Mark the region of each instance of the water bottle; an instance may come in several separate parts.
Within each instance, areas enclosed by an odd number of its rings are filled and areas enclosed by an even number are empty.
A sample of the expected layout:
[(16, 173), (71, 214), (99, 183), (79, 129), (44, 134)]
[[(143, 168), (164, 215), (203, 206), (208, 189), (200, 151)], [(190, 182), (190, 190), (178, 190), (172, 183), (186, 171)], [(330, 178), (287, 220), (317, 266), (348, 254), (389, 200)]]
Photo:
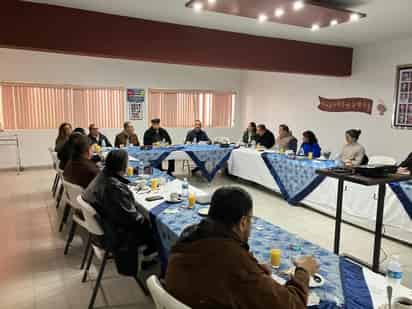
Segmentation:
[(398, 289), (401, 283), (403, 274), (402, 272), (402, 268), (401, 264), (399, 260), (399, 256), (395, 255), (393, 255), (389, 260), (387, 266), (387, 282), (388, 286), (392, 286), (394, 292)]
[(298, 153), (298, 156), (304, 156), (305, 155), (304, 152), (303, 147), (301, 147)]
[(194, 137), (193, 142), (195, 144), (197, 144), (198, 143), (197, 138), (198, 137)]
[(143, 160), (140, 160), (138, 166), (138, 175), (140, 176), (144, 175), (145, 171), (145, 166)]
[(189, 184), (187, 178), (184, 178), (182, 185), (182, 197), (187, 198), (189, 194)]
[(106, 147), (107, 146), (106, 143), (105, 138), (103, 138), (101, 144), (102, 147)]

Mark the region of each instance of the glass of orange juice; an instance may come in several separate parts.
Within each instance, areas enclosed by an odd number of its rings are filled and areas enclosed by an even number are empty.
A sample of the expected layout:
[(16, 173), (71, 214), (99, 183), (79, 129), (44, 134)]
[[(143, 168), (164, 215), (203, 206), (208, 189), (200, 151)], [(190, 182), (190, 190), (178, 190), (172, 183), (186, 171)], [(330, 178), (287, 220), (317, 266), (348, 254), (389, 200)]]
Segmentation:
[(190, 194), (189, 192), (188, 201), (188, 208), (192, 209), (195, 205), (196, 201), (196, 197), (194, 193), (192, 191)]
[(281, 255), (282, 253), (280, 249), (272, 249), (270, 253), (271, 261), (271, 263), (272, 267), (277, 268), (279, 268), (281, 264)]
[(127, 176), (131, 177), (131, 175), (132, 177), (134, 173), (133, 168), (134, 167), (129, 166), (127, 169)]
[(158, 189), (159, 181), (157, 178), (153, 178), (152, 180), (151, 178), (151, 190), (156, 190)]

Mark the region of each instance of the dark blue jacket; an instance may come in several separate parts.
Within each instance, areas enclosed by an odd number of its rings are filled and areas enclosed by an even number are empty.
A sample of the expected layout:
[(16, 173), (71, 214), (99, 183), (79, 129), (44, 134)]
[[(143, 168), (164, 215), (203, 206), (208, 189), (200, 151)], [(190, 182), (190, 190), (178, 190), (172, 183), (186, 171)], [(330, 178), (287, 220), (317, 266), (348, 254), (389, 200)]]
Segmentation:
[(321, 156), (321, 149), (319, 145), (320, 144), (315, 143), (315, 144), (306, 143), (302, 143), (300, 150), (298, 153), (300, 154), (302, 149), (303, 151), (305, 156), (308, 156), (308, 152), (312, 152), (314, 158), (317, 158)]

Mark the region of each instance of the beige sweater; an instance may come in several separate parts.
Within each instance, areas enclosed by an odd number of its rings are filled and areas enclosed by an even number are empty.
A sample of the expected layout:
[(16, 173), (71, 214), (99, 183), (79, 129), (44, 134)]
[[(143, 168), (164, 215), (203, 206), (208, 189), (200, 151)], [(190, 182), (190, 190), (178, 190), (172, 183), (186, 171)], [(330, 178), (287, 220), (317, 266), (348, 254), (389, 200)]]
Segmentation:
[(361, 145), (357, 142), (350, 144), (346, 144), (343, 148), (338, 158), (343, 161), (345, 162), (349, 161), (355, 166), (360, 165), (365, 155), (365, 148)]

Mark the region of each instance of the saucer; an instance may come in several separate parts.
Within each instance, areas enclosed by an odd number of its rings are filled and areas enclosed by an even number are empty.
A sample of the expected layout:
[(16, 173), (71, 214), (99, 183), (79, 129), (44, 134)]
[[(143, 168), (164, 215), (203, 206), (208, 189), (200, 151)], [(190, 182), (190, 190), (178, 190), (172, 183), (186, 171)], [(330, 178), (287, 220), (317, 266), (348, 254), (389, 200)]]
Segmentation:
[(208, 216), (209, 211), (209, 207), (205, 207), (200, 209), (199, 208), (198, 214), (201, 216)]
[(180, 203), (184, 201), (182, 198), (180, 198), (176, 200), (171, 200), (170, 198), (166, 198), (165, 201), (168, 203), (175, 204)]

